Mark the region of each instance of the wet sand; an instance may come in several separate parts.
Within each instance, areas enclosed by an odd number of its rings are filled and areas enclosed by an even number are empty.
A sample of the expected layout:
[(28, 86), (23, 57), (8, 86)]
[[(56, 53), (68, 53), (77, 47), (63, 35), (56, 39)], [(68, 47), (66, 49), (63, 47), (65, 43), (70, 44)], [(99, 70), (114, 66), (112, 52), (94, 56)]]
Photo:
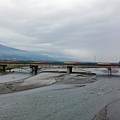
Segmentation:
[(93, 120), (120, 120), (120, 110), (119, 112), (120, 108), (120, 99), (116, 99), (118, 100), (113, 101), (105, 106), (105, 107), (96, 114)]
[(97, 113), (93, 119), (94, 120), (109, 120), (107, 113), (107, 106), (106, 106), (101, 110), (100, 110), (98, 114)]
[(64, 72), (50, 72), (46, 71), (48, 72), (43, 72), (37, 75), (31, 77), (24, 80), (20, 80), (9, 82), (4, 83), (0, 83), (0, 94), (4, 94), (9, 93), (20, 91), (36, 88), (46, 86), (51, 85), (57, 82), (59, 82), (65, 84), (84, 84), (94, 82), (96, 81), (96, 75), (91, 73), (84, 73), (86, 72), (82, 73), (78, 72), (76, 73), (68, 74)]

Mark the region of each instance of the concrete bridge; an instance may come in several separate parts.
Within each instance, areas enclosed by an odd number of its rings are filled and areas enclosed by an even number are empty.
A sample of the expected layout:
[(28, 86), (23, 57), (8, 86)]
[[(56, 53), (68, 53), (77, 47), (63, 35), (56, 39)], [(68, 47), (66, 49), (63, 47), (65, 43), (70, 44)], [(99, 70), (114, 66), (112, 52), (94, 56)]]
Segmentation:
[(36, 75), (37, 73), (39, 64), (40, 65), (57, 65), (55, 66), (60, 65), (58, 66), (62, 65), (65, 65), (67, 69), (67, 73), (72, 73), (72, 70), (73, 66), (82, 66), (80, 67), (84, 66), (84, 67), (86, 66), (90, 68), (97, 67), (104, 68), (108, 68), (108, 71), (109, 75), (112, 75), (112, 71), (111, 68), (114, 67), (120, 67), (120, 63), (118, 61), (118, 63), (102, 62), (61, 62), (57, 61), (53, 62), (35, 61), (15, 61), (9, 60), (11, 61), (5, 60), (7, 61), (0, 61), (0, 65), (3, 69), (4, 73), (6, 68), (8, 66), (6, 65), (14, 64), (12, 65), (18, 64), (25, 65), (29, 65), (32, 70), (32, 73), (33, 71)]

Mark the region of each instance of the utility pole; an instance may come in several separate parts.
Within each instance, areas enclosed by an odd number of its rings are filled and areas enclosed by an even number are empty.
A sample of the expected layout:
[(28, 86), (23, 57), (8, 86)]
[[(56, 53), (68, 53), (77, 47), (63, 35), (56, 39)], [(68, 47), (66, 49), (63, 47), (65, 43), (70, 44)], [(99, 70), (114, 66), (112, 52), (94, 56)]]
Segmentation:
[(4, 53), (3, 59), (5, 60), (5, 55)]
[(94, 62), (96, 62), (96, 56), (94, 56)]
[(46, 62), (48, 59), (47, 60), (48, 56), (49, 55), (46, 55)]

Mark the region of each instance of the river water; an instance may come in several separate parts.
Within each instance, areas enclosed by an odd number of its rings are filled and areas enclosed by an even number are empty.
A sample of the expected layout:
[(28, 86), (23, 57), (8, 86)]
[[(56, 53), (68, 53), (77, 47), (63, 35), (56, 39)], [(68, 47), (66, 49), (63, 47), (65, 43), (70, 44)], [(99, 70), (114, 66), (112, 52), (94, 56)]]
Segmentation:
[[(11, 73), (10, 74), (0, 75), (0, 83), (8, 82), (12, 81), (10, 82), (20, 80), (33, 76), (33, 74), (30, 74), (30, 69), (26, 67), (27, 68), (21, 68), (23, 69), (19, 68), (21, 69), (15, 69), (11, 70)], [(8, 70), (7, 73), (9, 72)]]
[(0, 120), (92, 120), (92, 119), (103, 107), (112, 102), (116, 100), (120, 99), (120, 72), (116, 74), (113, 76), (108, 76), (107, 74), (100, 72), (100, 69), (84, 69), (86, 70), (93, 71), (97, 73), (97, 81), (93, 83), (87, 84), (87, 85), (83, 87), (79, 87), (78, 85), (66, 85), (58, 83), (54, 84), (53, 85), (35, 89), (19, 92), (8, 94), (0, 95)]

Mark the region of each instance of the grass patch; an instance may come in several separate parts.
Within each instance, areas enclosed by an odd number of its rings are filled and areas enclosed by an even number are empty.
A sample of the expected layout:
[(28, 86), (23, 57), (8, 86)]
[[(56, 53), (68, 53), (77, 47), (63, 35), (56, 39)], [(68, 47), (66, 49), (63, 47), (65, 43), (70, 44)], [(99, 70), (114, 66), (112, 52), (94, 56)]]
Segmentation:
[(6, 70), (9, 70), (18, 68), (27, 67), (29, 65), (8, 65), (6, 68)]

